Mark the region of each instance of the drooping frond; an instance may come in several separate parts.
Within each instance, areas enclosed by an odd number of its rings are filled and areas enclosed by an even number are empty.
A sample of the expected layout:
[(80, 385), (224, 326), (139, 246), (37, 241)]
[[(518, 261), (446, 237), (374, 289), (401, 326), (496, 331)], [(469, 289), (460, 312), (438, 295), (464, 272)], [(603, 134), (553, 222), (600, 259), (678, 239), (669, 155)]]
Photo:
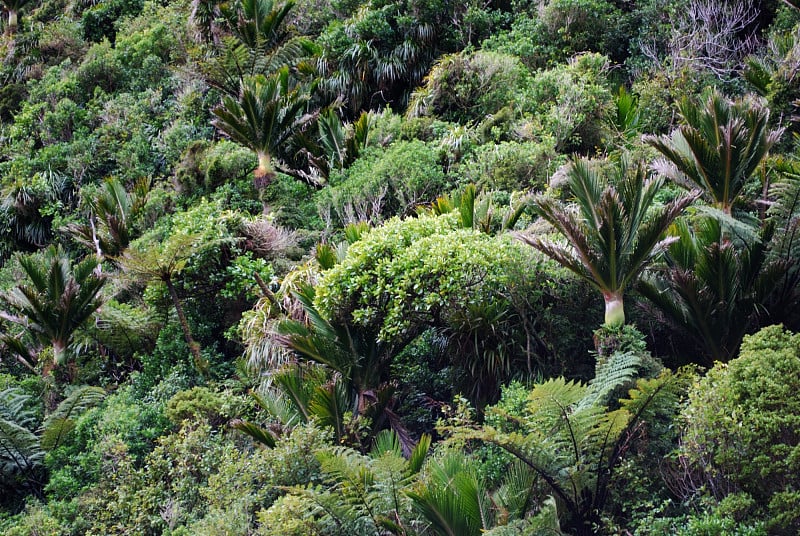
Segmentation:
[(55, 449), (75, 426), (75, 419), (83, 412), (92, 407), (100, 404), (106, 396), (105, 390), (100, 387), (88, 386), (77, 387), (64, 401), (62, 401), (57, 407), (45, 420), (42, 427), (41, 447), (46, 450)]
[(441, 536), (478, 536), (483, 530), (492, 526), (488, 494), (480, 482), (474, 463), (460, 452), (449, 452), (440, 459), (432, 460), (428, 467), (425, 479), (414, 490), (407, 493), (416, 509), (430, 525), (430, 530)]
[(0, 484), (16, 475), (25, 474), (41, 464), (45, 453), (40, 446), (38, 436), (32, 431), (35, 427), (36, 417), (34, 412), (29, 406), (30, 397), (17, 388), (10, 388), (0, 392)]
[(4, 418), (0, 418), (0, 480), (4, 480), (14, 475), (27, 473), (43, 463), (44, 453), (40, 445), (38, 436), (25, 427)]

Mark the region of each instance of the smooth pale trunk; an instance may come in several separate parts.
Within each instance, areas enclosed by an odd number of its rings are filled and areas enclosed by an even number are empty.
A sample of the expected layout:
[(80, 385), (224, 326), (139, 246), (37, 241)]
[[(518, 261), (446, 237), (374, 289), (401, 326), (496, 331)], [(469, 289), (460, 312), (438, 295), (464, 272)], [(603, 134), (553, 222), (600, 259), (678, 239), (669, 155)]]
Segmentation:
[(276, 175), (271, 166), (271, 159), (269, 154), (265, 152), (257, 152), (258, 161), (258, 165), (254, 172), (254, 186), (258, 189), (266, 188), (274, 179)]
[(604, 294), (605, 304), (605, 326), (610, 327), (618, 327), (624, 325), (625, 319), (623, 297), (621, 293), (610, 293)]
[(14, 33), (18, 25), (18, 16), (17, 11), (13, 10), (9, 10), (8, 15), (8, 33)]

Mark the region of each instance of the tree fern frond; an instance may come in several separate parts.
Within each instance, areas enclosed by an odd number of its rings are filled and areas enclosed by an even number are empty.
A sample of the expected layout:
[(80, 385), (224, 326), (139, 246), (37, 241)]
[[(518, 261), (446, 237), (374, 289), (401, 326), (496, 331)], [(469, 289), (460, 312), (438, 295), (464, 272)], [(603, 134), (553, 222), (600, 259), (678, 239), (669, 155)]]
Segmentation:
[(42, 464), (44, 457), (44, 451), (41, 447), (38, 436), (26, 428), (12, 421), (0, 417), (0, 477), (8, 478), (14, 475), (27, 473)]
[(596, 404), (605, 405), (609, 402), (608, 397), (613, 391), (632, 380), (636, 375), (643, 362), (642, 354), (633, 352), (614, 352), (610, 357), (598, 363), (595, 376), (590, 382), (585, 396), (576, 407), (581, 408)]
[(87, 386), (77, 388), (62, 402), (57, 407), (45, 420), (42, 426), (42, 433), (41, 446), (46, 450), (51, 450), (57, 447), (68, 433), (74, 428), (76, 418), (83, 412), (92, 407), (100, 404), (106, 396), (105, 390), (99, 387)]

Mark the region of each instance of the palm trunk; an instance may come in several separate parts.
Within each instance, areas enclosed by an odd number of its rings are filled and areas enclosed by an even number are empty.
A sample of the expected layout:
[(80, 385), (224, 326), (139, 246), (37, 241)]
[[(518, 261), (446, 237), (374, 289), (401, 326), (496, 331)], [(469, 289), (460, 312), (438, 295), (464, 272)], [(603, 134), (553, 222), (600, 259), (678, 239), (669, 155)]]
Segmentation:
[(200, 345), (193, 339), (187, 319), (173, 283), (171, 277), (167, 276), (162, 279), (166, 285), (176, 311), (184, 336), (184, 338), (193, 356), (196, 368), (204, 378), (207, 378), (208, 372), (208, 364), (202, 356), (200, 349)]
[(16, 32), (18, 24), (18, 14), (16, 10), (9, 9), (8, 14), (8, 25), (5, 31), (9, 34), (13, 34)]
[(607, 327), (618, 327), (624, 325), (625, 321), (624, 305), (623, 300), (623, 295), (622, 291), (604, 293), (605, 307), (605, 320), (604, 325)]
[(254, 186), (260, 190), (265, 188), (271, 184), (277, 175), (272, 168), (270, 155), (266, 152), (257, 151), (258, 165), (254, 172)]

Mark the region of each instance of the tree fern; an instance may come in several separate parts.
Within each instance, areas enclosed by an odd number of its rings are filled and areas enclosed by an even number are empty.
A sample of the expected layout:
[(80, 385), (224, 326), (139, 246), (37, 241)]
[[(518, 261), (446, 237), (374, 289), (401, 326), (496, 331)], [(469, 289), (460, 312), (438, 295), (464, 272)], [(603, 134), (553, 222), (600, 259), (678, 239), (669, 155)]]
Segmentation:
[(105, 390), (99, 387), (83, 386), (77, 388), (49, 414), (42, 425), (41, 446), (46, 450), (51, 450), (57, 447), (68, 433), (75, 427), (75, 419), (84, 411), (101, 403), (106, 395)]
[(26, 473), (41, 465), (44, 457), (44, 451), (41, 447), (38, 436), (26, 428), (12, 421), (0, 417), (0, 480), (7, 480), (16, 475)]
[(42, 464), (44, 453), (39, 442), (39, 438), (33, 431), (36, 424), (36, 416), (34, 411), (29, 407), (30, 397), (17, 388), (10, 388), (0, 392), (0, 487), (10, 485), (17, 477), (24, 476)]
[(606, 404), (610, 403), (609, 395), (620, 387), (628, 383), (637, 375), (643, 362), (642, 354), (634, 352), (614, 352), (608, 359), (598, 362), (596, 369), (595, 377), (591, 380), (586, 394), (579, 404), (582, 406), (596, 404)]
[(333, 521), (340, 529), (341, 534), (377, 535), (392, 534), (409, 534), (411, 506), (406, 493), (420, 467), (430, 445), (430, 437), (423, 436), (414, 451), (411, 460), (406, 460), (402, 455), (402, 448), (398, 437), (392, 431), (384, 431), (377, 436), (374, 447), (367, 456), (347, 447), (335, 447), (317, 454), (329, 488), (311, 487), (295, 490), (309, 497), (320, 507), (323, 517)]
[(478, 439), (499, 445), (524, 463), (563, 506), (566, 516), (565, 525), (577, 534), (592, 534), (606, 502), (614, 471), (643, 420), (652, 417), (665, 406), (675, 404), (682, 385), (667, 369), (656, 379), (640, 380), (620, 409), (609, 411), (601, 401), (613, 390), (630, 381), (638, 363), (636, 358), (625, 353), (609, 359), (608, 367), (600, 370), (600, 378), (593, 384), (588, 385), (557, 378), (535, 385), (529, 395), (524, 409), (516, 416), (510, 432), (486, 425), (474, 430), (459, 429), (455, 434), (458, 439)]

